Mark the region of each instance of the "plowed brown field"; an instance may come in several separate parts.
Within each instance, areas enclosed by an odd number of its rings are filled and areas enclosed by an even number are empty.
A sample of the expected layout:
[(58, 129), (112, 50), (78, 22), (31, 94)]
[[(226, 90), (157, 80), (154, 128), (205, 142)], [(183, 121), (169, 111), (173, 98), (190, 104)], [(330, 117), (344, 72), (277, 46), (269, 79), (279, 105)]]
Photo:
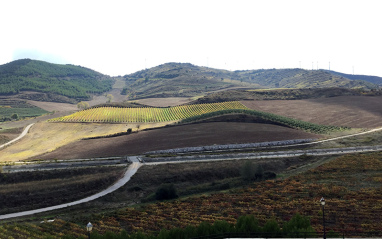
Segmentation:
[(279, 100), (257, 101), (242, 101), (243, 104), (249, 108), (272, 113), (306, 121), (319, 124), (342, 126), (347, 126), (355, 128), (373, 128), (382, 126), (382, 96), (341, 96), (337, 97), (312, 99), (298, 100)]
[(269, 124), (225, 122), (218, 122), (216, 123), (205, 123), (195, 124), (144, 131), (128, 135), (110, 138), (83, 140), (68, 144), (54, 151), (41, 156), (34, 157), (40, 159), (63, 159), (84, 158), (131, 155), (140, 154), (148, 151), (174, 148), (200, 146), (217, 144), (250, 143), (293, 139), (316, 138), (320, 136), (288, 128)]

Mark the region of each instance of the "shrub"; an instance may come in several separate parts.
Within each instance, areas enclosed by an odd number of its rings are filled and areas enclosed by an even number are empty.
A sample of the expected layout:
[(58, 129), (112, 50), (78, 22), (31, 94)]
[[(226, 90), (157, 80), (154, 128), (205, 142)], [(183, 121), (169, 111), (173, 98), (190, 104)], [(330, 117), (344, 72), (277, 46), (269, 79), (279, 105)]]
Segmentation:
[(176, 189), (174, 185), (175, 184), (162, 184), (158, 189), (155, 194), (156, 201), (157, 200), (164, 200), (173, 199), (178, 197)]

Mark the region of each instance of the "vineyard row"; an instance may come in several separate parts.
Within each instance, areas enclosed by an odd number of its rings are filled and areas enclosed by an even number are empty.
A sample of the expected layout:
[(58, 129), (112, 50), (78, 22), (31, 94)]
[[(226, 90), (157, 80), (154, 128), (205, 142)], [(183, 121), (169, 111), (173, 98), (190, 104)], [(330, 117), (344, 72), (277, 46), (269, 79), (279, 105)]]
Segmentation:
[(232, 109), (248, 109), (244, 105), (237, 101), (232, 102), (212, 103), (177, 106), (166, 108), (125, 108), (105, 107), (95, 108), (83, 110), (67, 116), (56, 118), (49, 121), (53, 122), (88, 122), (111, 123), (123, 123), (146, 122), (159, 122), (174, 121), (208, 113), (213, 112)]

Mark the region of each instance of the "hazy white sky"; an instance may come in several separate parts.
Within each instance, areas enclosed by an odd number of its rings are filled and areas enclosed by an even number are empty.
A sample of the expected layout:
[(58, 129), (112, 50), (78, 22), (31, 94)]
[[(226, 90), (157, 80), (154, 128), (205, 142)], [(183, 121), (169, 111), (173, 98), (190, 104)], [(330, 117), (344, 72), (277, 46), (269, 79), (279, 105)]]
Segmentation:
[(23, 58), (37, 59), (55, 63), (66, 63), (84, 66), (109, 75), (122, 75), (169, 62), (186, 62), (201, 66), (232, 70), (279, 68), (299, 68), (312, 69), (321, 68), (328, 69), (330, 64), (332, 70), (349, 73), (361, 74), (382, 76), (382, 25), (381, 1), (377, 0), (299, 0), (230, 0), (192, 0), (187, 1), (149, 0), (120, 1), (114, 0), (101, 1), (93, 0), (53, 0), (0, 0), (0, 64)]

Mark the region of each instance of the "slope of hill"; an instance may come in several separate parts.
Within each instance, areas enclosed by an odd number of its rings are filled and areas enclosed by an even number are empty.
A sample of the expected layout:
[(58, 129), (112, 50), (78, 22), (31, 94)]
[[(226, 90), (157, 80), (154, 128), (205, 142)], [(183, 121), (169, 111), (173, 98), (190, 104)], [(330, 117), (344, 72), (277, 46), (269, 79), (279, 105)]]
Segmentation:
[(345, 77), (341, 76), (322, 70), (307, 70), (295, 68), (296, 69), (273, 69), (261, 70), (239, 71), (235, 72), (248, 81), (260, 84), (268, 88), (328, 88), (332, 87), (353, 88), (364, 88), (369, 89), (378, 88), (378, 86), (366, 81), (358, 80), (352, 80)]
[(380, 86), (382, 86), (382, 77), (375, 76), (363, 75), (358, 75), (346, 74), (338, 72), (332, 71), (326, 71), (334, 75), (342, 76), (343, 77), (353, 80), (360, 80), (367, 81), (371, 83), (376, 84)]
[(229, 71), (197, 66), (186, 63), (168, 63), (124, 76), (127, 86), (122, 93), (129, 95), (130, 99), (136, 98), (185, 96), (188, 97), (202, 94), (213, 91), (224, 90), (230, 88), (244, 88), (248, 89), (261, 88), (328, 88), (332, 87), (372, 89), (378, 88), (378, 85), (362, 80), (352, 80), (339, 75), (322, 70), (282, 69), (277, 69), (237, 71)]
[(80, 100), (87, 99), (89, 98), (88, 93), (100, 93), (105, 92), (111, 89), (113, 81), (111, 77), (106, 76), (92, 70), (83, 67), (71, 65), (65, 65), (53, 64), (45, 62), (28, 59), (21, 59), (0, 66), (0, 95), (11, 95), (16, 94), (22, 91), (34, 91), (60, 95)]
[(126, 83), (127, 87), (124, 93), (128, 94), (131, 98), (162, 97), (185, 96), (193, 96), (205, 93), (206, 92), (220, 90), (234, 87), (251, 88), (261, 88), (261, 85), (244, 82), (233, 72), (228, 71), (196, 66), (188, 63), (168, 63), (134, 73), (129, 75), (125, 75)]
[(250, 100), (292, 100), (307, 99), (326, 98), (340, 96), (361, 96), (365, 95), (370, 96), (375, 96), (382, 95), (382, 91), (364, 91), (356, 89), (338, 88), (302, 88), (298, 89), (280, 89), (254, 90), (238, 89), (216, 92), (209, 94), (194, 101), (190, 102), (190, 104), (201, 103), (209, 103), (229, 101)]

